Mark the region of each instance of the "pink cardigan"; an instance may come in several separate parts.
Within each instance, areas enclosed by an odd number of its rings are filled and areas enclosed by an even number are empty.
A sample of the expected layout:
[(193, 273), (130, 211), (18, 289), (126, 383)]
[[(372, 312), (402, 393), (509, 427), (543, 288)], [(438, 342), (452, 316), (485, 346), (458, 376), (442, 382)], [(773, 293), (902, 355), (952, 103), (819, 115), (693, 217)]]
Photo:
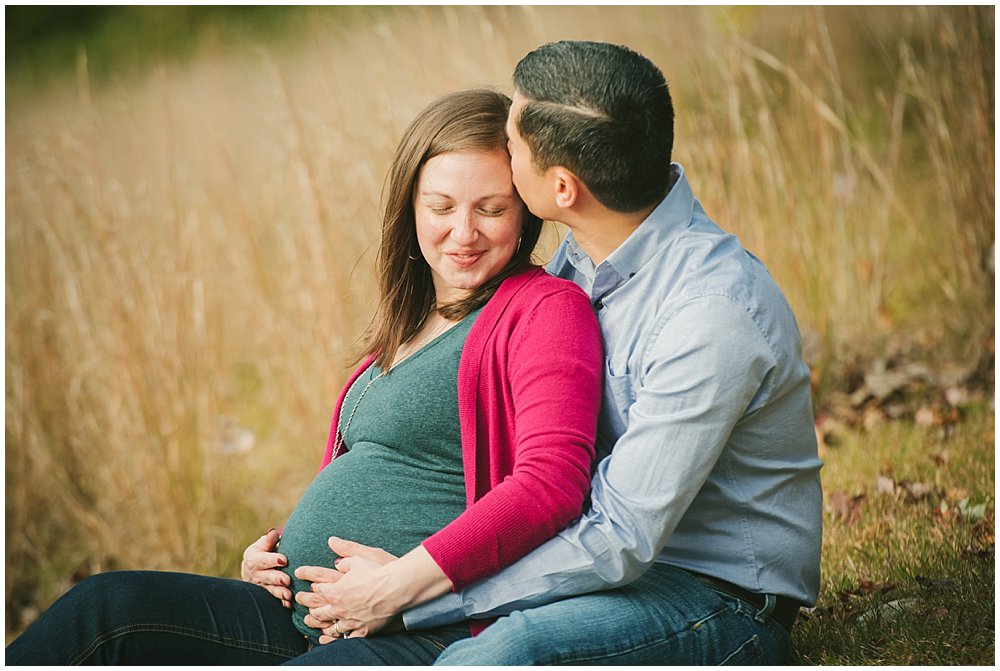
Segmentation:
[[(583, 502), (589, 490), (597, 420), (601, 401), (603, 357), (599, 326), (587, 296), (573, 283), (552, 277), (539, 267), (532, 267), (505, 280), (477, 317), (463, 347), (458, 374), (458, 401), (468, 509), (422, 544), (452, 582), (455, 592), (511, 564), (553, 536), (581, 514)], [(336, 404), (322, 468), (330, 462), (337, 435), (340, 410), (349, 387), (373, 362), (368, 358), (349, 379)]]

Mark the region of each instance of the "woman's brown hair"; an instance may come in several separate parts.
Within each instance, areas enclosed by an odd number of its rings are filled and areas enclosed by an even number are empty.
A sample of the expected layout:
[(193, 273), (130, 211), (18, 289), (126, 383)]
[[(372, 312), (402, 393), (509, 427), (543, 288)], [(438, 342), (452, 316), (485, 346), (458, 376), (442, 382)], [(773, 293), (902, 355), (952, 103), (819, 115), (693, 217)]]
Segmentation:
[(364, 354), (375, 356), (376, 363), (385, 370), (390, 366), (399, 347), (418, 333), (433, 308), (449, 320), (460, 319), (486, 303), (504, 279), (529, 263), (543, 223), (525, 208), (520, 243), (512, 258), (500, 272), (461, 300), (436, 306), (431, 270), (419, 251), (414, 212), (414, 197), (421, 169), (426, 162), (437, 155), (457, 151), (506, 149), (507, 138), (505, 126), (511, 102), (506, 95), (487, 89), (474, 89), (449, 94), (437, 99), (417, 115), (404, 134), (397, 148), (383, 191), (382, 232), (377, 261), (379, 301)]

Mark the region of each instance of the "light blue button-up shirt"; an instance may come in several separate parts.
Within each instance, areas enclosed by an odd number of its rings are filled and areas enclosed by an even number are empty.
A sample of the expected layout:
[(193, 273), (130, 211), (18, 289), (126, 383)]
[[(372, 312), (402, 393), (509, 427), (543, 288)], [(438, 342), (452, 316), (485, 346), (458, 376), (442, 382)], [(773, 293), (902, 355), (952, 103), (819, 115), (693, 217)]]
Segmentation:
[(553, 274), (574, 281), (590, 295), (600, 320), (606, 353), (604, 399), (599, 432), (599, 462), (592, 482), (591, 509), (569, 528), (498, 574), (404, 614), (408, 629), (434, 626), (467, 618), (501, 615), (571, 596), (624, 585), (642, 575), (653, 562), (663, 562), (719, 578), (751, 591), (787, 596), (809, 606), (815, 603), (819, 583), (822, 499), (810, 393), (810, 374), (802, 358), (798, 329), (791, 308), (763, 265), (709, 218), (693, 194), (680, 165), (674, 163), (670, 193), (626, 241), (596, 267), (569, 234), (547, 268)]

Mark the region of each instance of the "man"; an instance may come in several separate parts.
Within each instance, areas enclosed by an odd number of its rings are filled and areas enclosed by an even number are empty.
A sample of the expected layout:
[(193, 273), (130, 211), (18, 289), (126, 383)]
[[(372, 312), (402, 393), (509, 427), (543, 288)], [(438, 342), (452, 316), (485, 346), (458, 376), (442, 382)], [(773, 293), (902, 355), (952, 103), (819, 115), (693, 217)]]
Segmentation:
[(682, 166), (670, 163), (673, 135), (673, 105), (663, 75), (650, 61), (626, 48), (603, 43), (559, 42), (538, 48), (518, 63), (508, 129), (514, 182), (529, 208), (542, 218), (564, 223), (571, 231), (550, 262), (550, 272), (578, 283), (590, 296), (601, 323), (607, 360), (598, 463), (592, 484), (591, 508), (574, 524), (518, 562), (485, 581), (403, 613), (406, 628), (415, 629), (473, 618), (501, 616), (479, 636), (452, 644), (436, 663), (467, 665), (548, 664), (781, 664), (787, 655), (791, 628), (800, 606), (816, 602), (821, 541), (821, 490), (807, 370), (792, 310), (762, 264), (710, 220), (692, 192)]
[(654, 664), (783, 663), (788, 650), (789, 632), (800, 605), (813, 605), (818, 591), (822, 502), (807, 370), (792, 310), (762, 265), (707, 217), (679, 165), (670, 163), (673, 137), (673, 107), (664, 77), (649, 60), (623, 47), (600, 43), (562, 42), (543, 46), (522, 59), (514, 73), (515, 94), (508, 125), (514, 182), (530, 210), (545, 219), (562, 222), (571, 230), (548, 267), (551, 273), (575, 281), (590, 295), (602, 325), (607, 360), (601, 449), (611, 454), (599, 462), (593, 481), (592, 507), (578, 522), (519, 562), (487, 580), (404, 614), (408, 629), (470, 617), (504, 615), (478, 636), (452, 645), (437, 664)]

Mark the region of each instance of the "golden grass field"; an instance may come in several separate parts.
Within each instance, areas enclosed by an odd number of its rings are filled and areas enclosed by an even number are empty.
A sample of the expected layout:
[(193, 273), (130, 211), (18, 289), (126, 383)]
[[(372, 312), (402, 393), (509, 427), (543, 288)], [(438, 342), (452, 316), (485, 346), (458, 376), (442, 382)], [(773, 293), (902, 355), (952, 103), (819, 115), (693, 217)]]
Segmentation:
[[(66, 77), (44, 82), (8, 81), (6, 128), (6, 619), (8, 638), (82, 575), (118, 568), (167, 569), (236, 576), (243, 548), (269, 527), (281, 524), (319, 465), (333, 403), (371, 314), (380, 189), (395, 143), (412, 116), (435, 96), (459, 88), (487, 84), (509, 91), (513, 64), (536, 45), (561, 38), (596, 39), (628, 44), (660, 65), (672, 86), (677, 112), (675, 153), (710, 215), (766, 262), (798, 314), (820, 394), (841, 384), (854, 364), (898, 354), (969, 365), (991, 358), (994, 327), (994, 8), (697, 9), (646, 7), (460, 7), (308, 10), (281, 39), (227, 41), (206, 35), (190, 59), (162, 59), (135, 73), (94, 77), (83, 49)], [(544, 237), (538, 260), (545, 261), (560, 235), (554, 228)]]

